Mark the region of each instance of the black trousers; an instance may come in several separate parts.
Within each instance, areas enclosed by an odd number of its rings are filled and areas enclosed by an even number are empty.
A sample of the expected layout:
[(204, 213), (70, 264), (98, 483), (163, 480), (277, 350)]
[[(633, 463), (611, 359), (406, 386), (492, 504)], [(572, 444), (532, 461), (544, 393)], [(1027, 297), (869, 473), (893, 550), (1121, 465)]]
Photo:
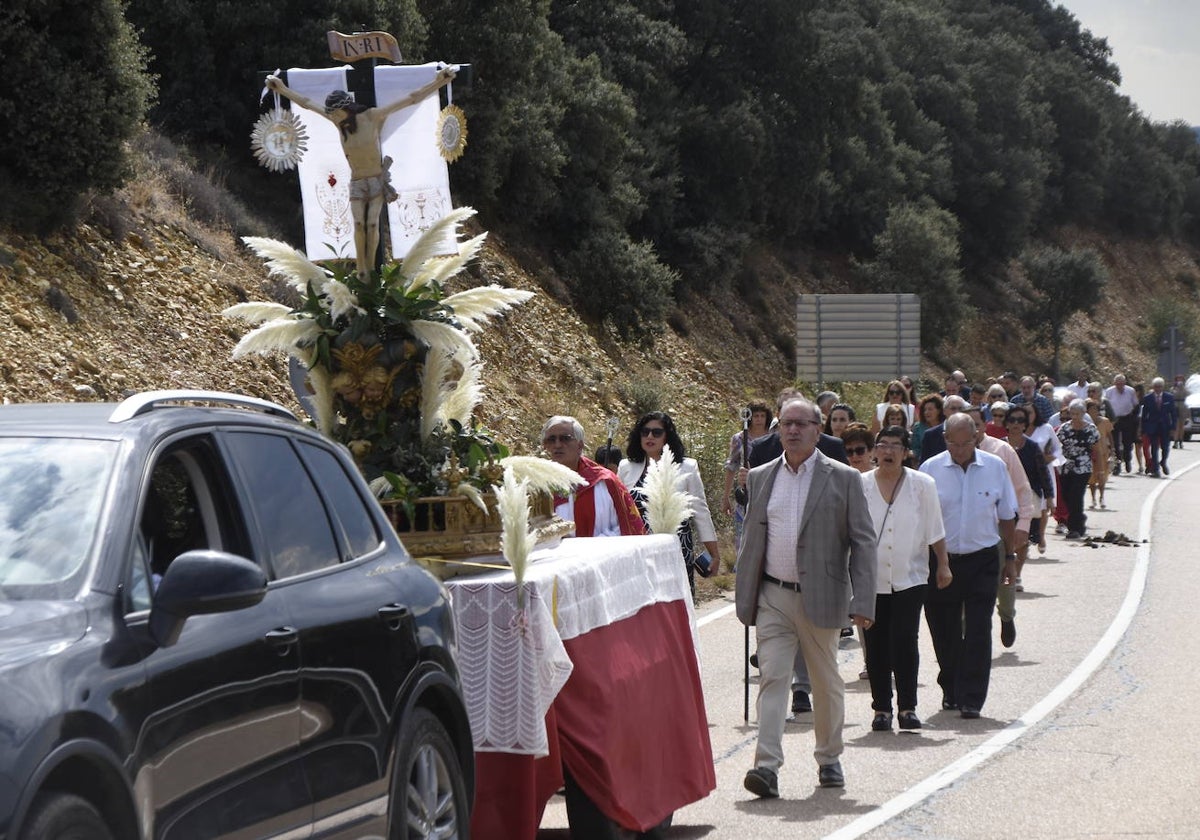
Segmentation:
[(1154, 433), (1148, 435), (1150, 441), (1151, 457), (1151, 464), (1147, 464), (1147, 471), (1158, 475), (1161, 466), (1166, 466), (1168, 457), (1173, 429), (1160, 428)]
[(990, 678), (992, 642), (992, 616), (995, 606), (998, 586), (1000, 551), (999, 545), (968, 554), (950, 554), (950, 566), (953, 576), (952, 585), (940, 590), (936, 588), (936, 558), (930, 552), (930, 578), (926, 590), (925, 613), (939, 666), (938, 683), (942, 690), (944, 701), (965, 708), (981, 709), (986, 699)]
[(918, 641), (921, 611), (925, 600), (926, 584), (886, 594), (877, 594), (874, 624), (864, 633), (866, 661), (872, 696), (872, 710), (892, 713), (892, 675), (895, 673), (897, 709), (914, 711), (917, 707), (917, 690), (919, 663)]
[(1127, 470), (1130, 468), (1134, 445), (1138, 445), (1137, 434), (1137, 415), (1135, 411), (1116, 419), (1113, 426), (1114, 450), (1118, 458)]
[(1068, 531), (1083, 534), (1086, 526), (1087, 517), (1084, 511), (1084, 502), (1091, 473), (1076, 473), (1060, 472), (1061, 490), (1067, 510), (1067, 525)]

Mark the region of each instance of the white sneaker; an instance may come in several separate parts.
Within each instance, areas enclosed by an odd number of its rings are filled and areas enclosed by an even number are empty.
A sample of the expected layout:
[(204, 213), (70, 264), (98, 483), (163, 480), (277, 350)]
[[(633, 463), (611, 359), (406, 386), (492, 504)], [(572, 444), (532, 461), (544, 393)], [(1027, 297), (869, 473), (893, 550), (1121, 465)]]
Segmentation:
[(1056, 535), (1065, 535), (1068, 531), (1067, 527), (1063, 524), (1057, 524), (1055, 531)]

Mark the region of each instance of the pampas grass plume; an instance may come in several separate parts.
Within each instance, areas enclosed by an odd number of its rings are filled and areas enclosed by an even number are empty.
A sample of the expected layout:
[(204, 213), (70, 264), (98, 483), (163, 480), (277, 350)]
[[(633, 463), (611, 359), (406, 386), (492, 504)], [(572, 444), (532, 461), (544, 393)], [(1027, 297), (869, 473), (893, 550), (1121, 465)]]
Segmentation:
[(669, 446), (665, 446), (661, 457), (656, 463), (651, 461), (644, 484), (646, 522), (651, 532), (657, 534), (674, 534), (684, 522), (691, 518), (694, 497), (682, 489), (683, 476)]
[(502, 484), (493, 486), (502, 525), (501, 546), (503, 555), (511, 567), (517, 583), (518, 608), (524, 608), (524, 591), (523, 584), (528, 564), (528, 557), (534, 543), (528, 528), (529, 516), (528, 482), (516, 480), (511, 470), (505, 470)]

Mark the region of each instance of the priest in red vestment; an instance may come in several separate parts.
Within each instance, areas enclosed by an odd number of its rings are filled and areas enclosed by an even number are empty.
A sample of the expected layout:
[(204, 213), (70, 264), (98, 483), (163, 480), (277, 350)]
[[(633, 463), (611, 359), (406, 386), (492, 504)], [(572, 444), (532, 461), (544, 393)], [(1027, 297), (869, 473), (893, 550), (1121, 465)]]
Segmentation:
[(576, 471), (587, 481), (586, 485), (576, 487), (572, 494), (555, 498), (555, 512), (560, 518), (576, 522), (575, 535), (579, 537), (594, 537), (629, 535), (641, 535), (645, 533), (642, 519), (628, 490), (615, 474), (583, 455), (585, 444), (584, 431), (580, 423), (572, 416), (553, 416), (544, 424), (542, 432), (543, 447), (553, 460)]

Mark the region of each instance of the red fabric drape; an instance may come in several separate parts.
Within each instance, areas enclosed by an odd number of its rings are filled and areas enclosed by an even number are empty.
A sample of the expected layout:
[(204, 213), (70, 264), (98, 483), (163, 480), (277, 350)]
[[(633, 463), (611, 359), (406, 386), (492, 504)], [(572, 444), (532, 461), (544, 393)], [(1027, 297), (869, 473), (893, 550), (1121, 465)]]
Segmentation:
[(679, 808), (705, 797), (716, 785), (707, 718), (686, 605), (682, 600), (650, 605), (628, 618), (563, 642), (576, 668), (547, 715), (550, 755), (546, 758), (477, 752), (477, 786), (471, 837), (533, 840), (548, 800), (562, 784), (562, 764), (566, 765), (582, 789), (604, 813), (625, 828), (647, 831)]
[(681, 600), (647, 606), (632, 617), (563, 642), (576, 668), (554, 703), (563, 761), (582, 789), (605, 814), (627, 829), (648, 830), (679, 808), (705, 797), (716, 785), (707, 719), (686, 606)]

